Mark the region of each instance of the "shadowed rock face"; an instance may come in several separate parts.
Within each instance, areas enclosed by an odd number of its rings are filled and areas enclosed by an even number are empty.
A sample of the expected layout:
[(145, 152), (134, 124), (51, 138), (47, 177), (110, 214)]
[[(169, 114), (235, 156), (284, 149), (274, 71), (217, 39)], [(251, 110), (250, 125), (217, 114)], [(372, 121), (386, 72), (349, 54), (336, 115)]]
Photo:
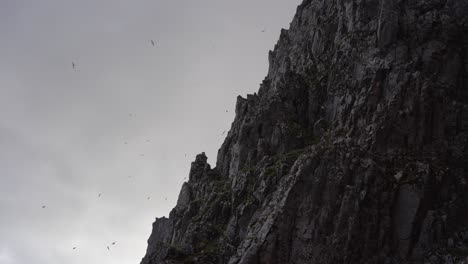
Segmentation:
[(142, 264), (177, 263), (281, 264), (382, 263), (468, 263), (468, 0), (356, 0), (340, 1), (306, 0), (299, 7), (289, 30), (282, 30), (278, 43), (269, 55), (270, 69), (257, 94), (238, 99), (235, 119), (225, 141), (219, 151), (215, 169), (210, 167), (204, 154), (198, 155), (192, 165), (189, 181), (183, 185), (177, 204), (168, 217), (156, 220)]

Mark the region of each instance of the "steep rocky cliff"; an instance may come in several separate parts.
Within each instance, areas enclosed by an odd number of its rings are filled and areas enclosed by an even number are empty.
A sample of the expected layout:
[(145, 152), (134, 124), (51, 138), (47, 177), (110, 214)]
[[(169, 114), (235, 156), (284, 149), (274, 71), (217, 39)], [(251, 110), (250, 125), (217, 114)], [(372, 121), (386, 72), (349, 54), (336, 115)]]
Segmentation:
[(169, 217), (156, 220), (142, 264), (173, 263), (227, 263), (231, 264), (290, 263), (302, 264), (361, 263), (468, 263), (468, 0), (305, 0), (298, 8), (289, 30), (282, 30), (279, 41), (269, 55), (270, 71), (256, 94), (238, 98), (235, 119), (225, 141), (219, 151), (215, 168), (211, 168), (204, 154), (198, 155), (192, 164), (189, 181), (183, 185), (176, 205)]

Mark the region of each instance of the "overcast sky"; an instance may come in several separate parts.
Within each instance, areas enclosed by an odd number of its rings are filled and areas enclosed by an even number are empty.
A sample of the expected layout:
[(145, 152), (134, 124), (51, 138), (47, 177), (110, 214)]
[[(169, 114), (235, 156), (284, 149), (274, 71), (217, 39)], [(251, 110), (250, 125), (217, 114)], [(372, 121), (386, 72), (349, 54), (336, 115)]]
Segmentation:
[(267, 71), (267, 54), (277, 41), (281, 28), (288, 28), (300, 0), (125, 0), (0, 0), (0, 264), (138, 264), (144, 255), (154, 217), (167, 216), (175, 204), (180, 188), (196, 154), (205, 151), (213, 167), (217, 151), (233, 119), (236, 96), (256, 92)]

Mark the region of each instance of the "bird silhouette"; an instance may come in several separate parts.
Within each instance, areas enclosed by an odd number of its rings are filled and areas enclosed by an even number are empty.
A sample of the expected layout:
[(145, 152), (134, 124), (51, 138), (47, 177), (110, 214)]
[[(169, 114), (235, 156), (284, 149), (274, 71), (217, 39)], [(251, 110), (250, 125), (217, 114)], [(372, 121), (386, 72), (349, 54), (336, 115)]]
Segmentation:
[(151, 197), (147, 197), (147, 200), (151, 199), (149, 198)]
[(77, 249), (75, 248), (77, 247), (73, 247), (73, 250)]
[(116, 244), (115, 240), (112, 244), (113, 245), (115, 245)]
[(109, 246), (107, 246), (107, 249), (110, 250)]
[(98, 197), (101, 197), (101, 193), (99, 193)]
[(72, 69), (75, 69), (75, 64), (76, 63), (72, 62)]
[(45, 206), (44, 204), (42, 207), (43, 209), (47, 207)]
[(265, 32), (265, 29), (261, 31), (261, 32)]
[(152, 46), (155, 46), (155, 43), (152, 39), (151, 42)]
[(222, 134), (223, 136), (226, 132), (226, 131), (225, 129), (224, 132)]

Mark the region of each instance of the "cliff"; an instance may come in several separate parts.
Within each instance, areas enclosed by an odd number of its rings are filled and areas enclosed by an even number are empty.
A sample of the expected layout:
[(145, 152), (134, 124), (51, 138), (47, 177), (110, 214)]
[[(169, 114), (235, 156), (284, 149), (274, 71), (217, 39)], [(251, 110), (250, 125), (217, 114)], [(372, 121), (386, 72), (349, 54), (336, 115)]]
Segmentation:
[(176, 207), (172, 210), (169, 217), (156, 220), (142, 264), (177, 263), (281, 264), (382, 263), (468, 263), (468, 0), (349, 0), (339, 1), (305, 0), (298, 8), (289, 30), (282, 30), (277, 45), (269, 54), (269, 72), (256, 94), (238, 98), (234, 123), (218, 153), (216, 167), (211, 168), (204, 154), (198, 155), (192, 164), (189, 180), (182, 187)]

